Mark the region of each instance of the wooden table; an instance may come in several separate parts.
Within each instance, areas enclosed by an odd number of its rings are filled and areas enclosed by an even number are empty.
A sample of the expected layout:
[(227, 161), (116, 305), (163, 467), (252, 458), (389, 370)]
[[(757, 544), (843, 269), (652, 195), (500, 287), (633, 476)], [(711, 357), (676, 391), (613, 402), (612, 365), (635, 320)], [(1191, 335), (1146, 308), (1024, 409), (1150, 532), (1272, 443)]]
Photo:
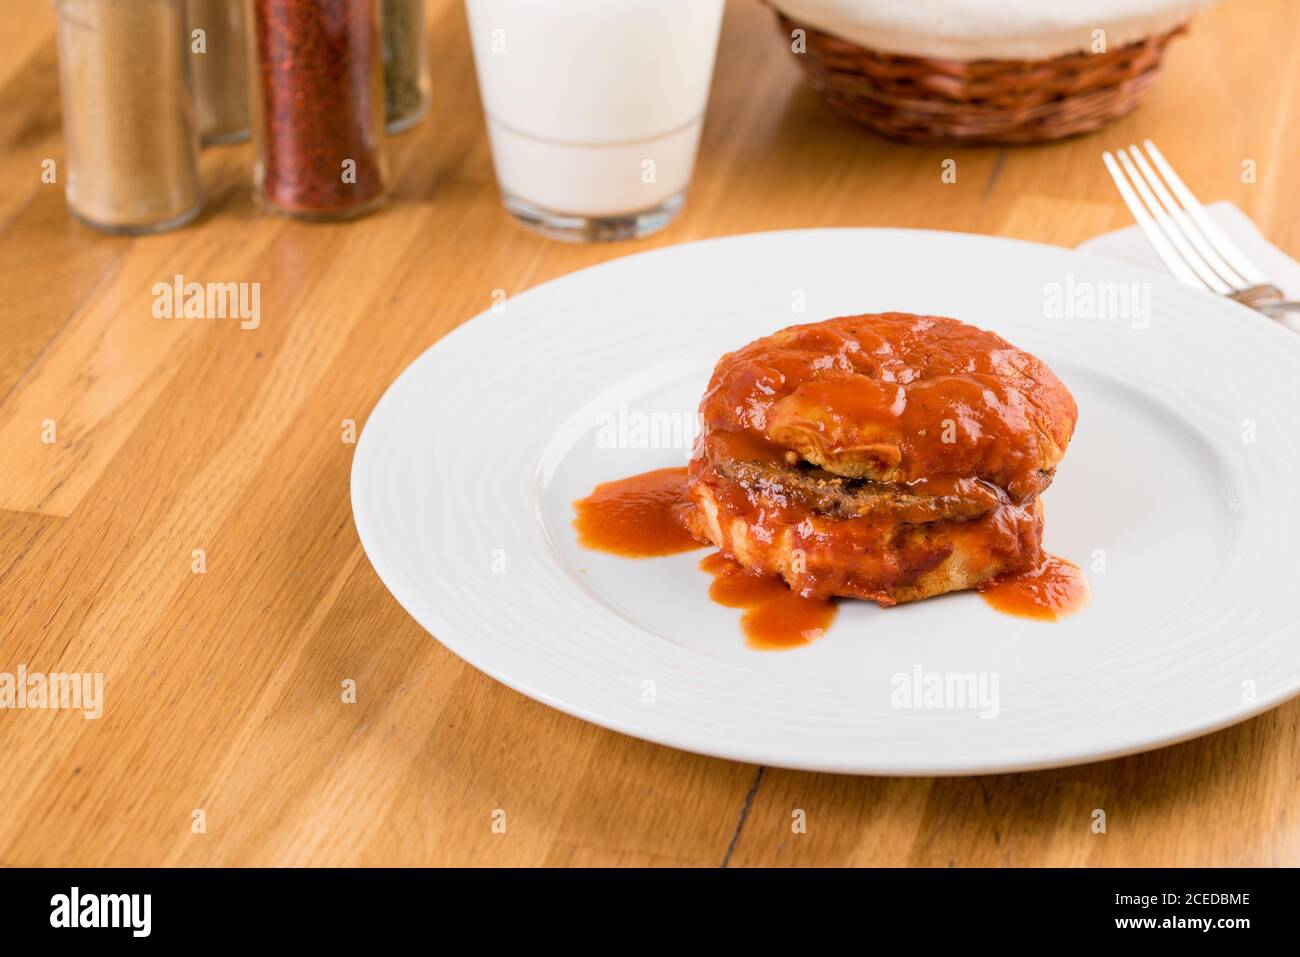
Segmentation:
[[(699, 166), (684, 215), (649, 241), (573, 248), (519, 229), (499, 207), (460, 1), (429, 0), (436, 106), (420, 127), (394, 140), (395, 201), (379, 215), (348, 225), (302, 225), (257, 213), (250, 200), (248, 146), (211, 149), (202, 157), (209, 204), (195, 226), (139, 240), (102, 236), (69, 221), (60, 185), (41, 184), (41, 160), (63, 157), (50, 3), (22, 0), (4, 16), (0, 101), (0, 671), (103, 671), (106, 680), (103, 718), (50, 710), (0, 710), (0, 865), (809, 865), (1123, 865), (1300, 863), (1300, 702), (1191, 743), (1127, 759), (1050, 772), (957, 779), (864, 779), (759, 768), (677, 752), (591, 726), (518, 695), (461, 663), (406, 616), (370, 569), (351, 523), (346, 420), (361, 424), (388, 383), (426, 346), (506, 293), (636, 250), (726, 234), (791, 227), (877, 225), (976, 231), (1069, 245), (1129, 221), (1098, 160), (1102, 148), (1151, 135), (1204, 199), (1233, 199), (1282, 249), (1300, 255), (1300, 8), (1291, 0), (1229, 0), (1173, 47), (1158, 87), (1137, 113), (1102, 134), (1042, 148), (957, 150), (899, 147), (840, 123), (802, 86), (766, 9), (749, 0), (728, 7)], [(261, 327), (242, 331), (235, 320), (153, 319), (151, 286), (178, 273), (199, 280), (262, 282)], [(941, 182), (941, 161), (958, 159), (958, 184)], [(1091, 831), (1094, 808), (1107, 811), (1107, 833)], [(1242, 160), (1256, 160), (1257, 182), (1242, 183)], [(806, 812), (807, 833), (791, 832), (795, 809)], [(492, 829), (495, 810), (507, 812), (506, 834)], [(342, 701), (346, 680), (355, 681), (356, 703)]]

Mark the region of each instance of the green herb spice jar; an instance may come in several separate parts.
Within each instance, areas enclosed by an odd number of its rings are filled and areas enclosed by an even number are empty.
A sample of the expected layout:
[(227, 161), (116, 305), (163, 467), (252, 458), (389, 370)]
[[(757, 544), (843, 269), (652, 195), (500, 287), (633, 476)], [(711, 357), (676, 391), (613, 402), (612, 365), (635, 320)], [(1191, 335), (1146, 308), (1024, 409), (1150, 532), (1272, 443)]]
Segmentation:
[(195, 110), (199, 136), (204, 146), (239, 141), (249, 137), (249, 79), (247, 67), (248, 42), (245, 33), (245, 0), (188, 0), (189, 49), (195, 90)]
[(390, 133), (401, 132), (411, 127), (423, 117), (430, 103), (431, 86), (424, 34), (424, 19), (423, 0), (382, 0), (386, 129)]
[(177, 227), (195, 217), (202, 204), (188, 52), (185, 0), (58, 0), (58, 55), (64, 138), (66, 199), (73, 214), (88, 225), (110, 232), (145, 233)]

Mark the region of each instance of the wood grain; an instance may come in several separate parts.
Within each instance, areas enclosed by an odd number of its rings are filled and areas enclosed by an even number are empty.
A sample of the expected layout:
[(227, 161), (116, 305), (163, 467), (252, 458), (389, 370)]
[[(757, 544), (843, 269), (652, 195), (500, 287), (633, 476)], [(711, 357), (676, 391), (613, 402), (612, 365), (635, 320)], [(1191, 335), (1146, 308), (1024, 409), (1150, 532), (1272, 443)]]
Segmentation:
[[(0, 711), (0, 865), (298, 864), (651, 865), (1300, 864), (1300, 705), (1295, 702), (1222, 733), (1146, 755), (1060, 771), (963, 779), (860, 779), (763, 769), (676, 752), (593, 727), (517, 695), (464, 665), (414, 624), (380, 586), (350, 523), (348, 419), (360, 426), (389, 381), (426, 346), (491, 303), (492, 298), (631, 251), (730, 233), (804, 226), (882, 225), (977, 231), (1069, 245), (1129, 221), (1097, 161), (1103, 147), (1154, 137), (1202, 198), (1236, 201), (1283, 250), (1300, 257), (1300, 184), (1290, 166), (1300, 151), (1300, 10), (1289, 0), (1229, 0), (1171, 49), (1165, 73), (1147, 104), (1109, 131), (1056, 145), (1024, 149), (942, 150), (892, 145), (837, 121), (802, 87), (767, 10), (751, 0), (729, 4), (697, 175), (683, 216), (660, 237), (611, 247), (554, 244), (517, 228), (499, 208), (460, 0), (429, 0), (436, 105), (422, 125), (394, 140), (395, 201), (379, 215), (343, 226), (304, 225), (256, 213), (249, 197), (249, 147), (212, 148), (202, 158), (209, 205), (192, 227), (139, 240), (99, 236), (68, 219), (60, 186), (40, 183), (40, 160), (62, 157), (52, 11), (46, 0), (21, 0), (4, 24), (7, 59), (0, 74), (0, 669), (104, 671), (107, 699), (99, 721), (60, 711)], [(262, 282), (262, 323), (152, 318), (151, 286), (178, 273), (200, 280)], [(958, 182), (942, 183), (941, 162), (957, 159)], [(1256, 160), (1258, 181), (1242, 183), (1242, 160)], [(1106, 811), (1107, 833), (1092, 833), (1093, 810)], [(44, 420), (56, 423), (56, 442), (41, 442)], [(207, 570), (191, 571), (199, 548)]]

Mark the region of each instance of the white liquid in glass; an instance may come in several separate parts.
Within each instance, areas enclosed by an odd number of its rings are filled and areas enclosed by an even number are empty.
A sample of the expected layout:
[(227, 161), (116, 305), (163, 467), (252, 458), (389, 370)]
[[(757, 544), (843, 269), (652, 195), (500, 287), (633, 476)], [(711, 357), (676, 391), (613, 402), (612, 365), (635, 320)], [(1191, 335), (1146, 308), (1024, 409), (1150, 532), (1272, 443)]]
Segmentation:
[(498, 181), (504, 193), (552, 213), (590, 217), (617, 216), (652, 209), (684, 191), (690, 179), (707, 100), (724, 0), (466, 0), (479, 83)]

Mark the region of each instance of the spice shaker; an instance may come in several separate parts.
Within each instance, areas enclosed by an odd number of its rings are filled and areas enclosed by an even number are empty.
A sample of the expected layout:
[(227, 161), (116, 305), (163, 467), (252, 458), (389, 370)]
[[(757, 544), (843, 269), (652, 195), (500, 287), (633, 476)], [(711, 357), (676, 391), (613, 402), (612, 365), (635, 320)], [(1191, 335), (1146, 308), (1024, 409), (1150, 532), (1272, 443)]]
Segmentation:
[(253, 80), (251, 98), (251, 115), (255, 152), (254, 170), (255, 196), (267, 208), (292, 216), (309, 219), (335, 219), (361, 215), (384, 201), (387, 173), (383, 139), (385, 133), (380, 13), (380, 0), (249, 0), (249, 30)]
[(188, 0), (189, 44), (194, 85), (196, 123), (201, 142), (206, 145), (234, 142), (247, 138), (249, 134), (249, 82), (247, 71), (248, 44), (245, 35), (245, 15), (244, 0)]
[(108, 232), (141, 233), (160, 231), (184, 224), (199, 212), (202, 201), (188, 59), (185, 0), (58, 0), (58, 52), (65, 152), (67, 201), (72, 214), (89, 225)]
[(424, 0), (383, 0), (382, 10), (386, 124), (388, 133), (398, 133), (411, 127), (422, 118), (429, 105), (431, 85), (424, 33)]

